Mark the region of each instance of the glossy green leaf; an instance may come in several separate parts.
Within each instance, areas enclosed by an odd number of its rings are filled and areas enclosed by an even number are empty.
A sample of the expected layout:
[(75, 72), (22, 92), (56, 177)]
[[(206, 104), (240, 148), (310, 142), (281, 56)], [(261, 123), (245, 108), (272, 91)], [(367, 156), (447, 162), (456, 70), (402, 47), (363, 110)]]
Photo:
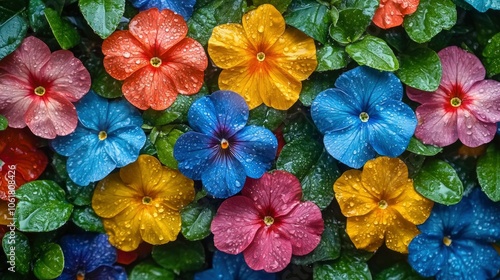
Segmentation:
[(332, 21), (330, 13), (327, 7), (313, 0), (301, 0), (297, 1), (293, 1), (284, 15), (286, 23), (302, 31), (309, 36), (326, 45), (328, 34), (328, 29)]
[(425, 91), (435, 91), (438, 87), (440, 83), (442, 74), (442, 66), (439, 57), (436, 52), (428, 48), (418, 48), (410, 52), (406, 53), (400, 55), (400, 67), (395, 74), (399, 77), (401, 81), (408, 86)]
[(418, 274), (417, 272), (413, 270), (409, 264), (405, 262), (399, 262), (385, 269), (379, 273), (374, 277), (374, 280), (421, 280), (426, 279)]
[(72, 181), (68, 179), (65, 185), (68, 195), (67, 194), (67, 199), (73, 204), (79, 206), (83, 206), (90, 205), (92, 200), (93, 191), (95, 187), (96, 183), (91, 183), (90, 185), (86, 186), (80, 186), (76, 184)]
[(99, 35), (101, 38), (105, 39), (114, 32), (118, 25), (122, 16), (123, 16), (125, 8), (125, 0), (79, 0), (79, 6), (82, 14), (95, 33)]
[(113, 78), (102, 68), (97, 75), (92, 81), (92, 90), (99, 95), (106, 98), (116, 98), (122, 96), (123, 94), (121, 90), (122, 82), (117, 80)]
[(262, 126), (272, 131), (273, 131), (279, 127), (285, 119), (287, 115), (287, 110), (279, 110), (265, 106), (264, 104), (263, 104), (251, 110), (250, 111), (249, 116), (248, 125), (253, 125)]
[(477, 177), (476, 169), (477, 157), (467, 157), (453, 156), (449, 154), (445, 157), (445, 161), (451, 165), (456, 172), (463, 186), (463, 193), (466, 194), (471, 190), (479, 185)]
[(325, 72), (315, 72), (306, 80), (302, 82), (302, 90), (299, 99), (303, 105), (309, 107), (318, 94), (326, 89), (334, 87), (334, 83), (337, 78), (339, 73), (332, 71), (327, 71)]
[(340, 8), (341, 10), (348, 9), (358, 9), (363, 11), (365, 15), (369, 16), (371, 19), (379, 5), (379, 0), (339, 0), (340, 4)]
[(177, 169), (178, 164), (176, 159), (174, 158), (173, 153), (174, 146), (177, 140), (184, 132), (176, 129), (172, 129), (167, 132), (161, 132), (156, 139), (155, 143), (155, 147), (157, 151), (160, 162), (165, 165), (173, 169)]
[(182, 226), (181, 231), (183, 235), (187, 240), (194, 241), (203, 239), (211, 234), (210, 229), (211, 223), (215, 214), (215, 210), (213, 206), (209, 205), (203, 205), (193, 202), (182, 209), (181, 214)]
[[(283, 136), (286, 143), (288, 143), (302, 139), (319, 139), (320, 135), (316, 128), (311, 119), (310, 119), (305, 115), (304, 111), (299, 109), (295, 112), (290, 113), (295, 116), (289, 118), (287, 124), (283, 129)], [(319, 151), (318, 155), (319, 157), (319, 153), (322, 151)]]
[(431, 200), (441, 204), (450, 205), (458, 203), (461, 199), (463, 194), (463, 185), (456, 172), (451, 165), (441, 160), (433, 159), (429, 161), (426, 161), (420, 170), (416, 175), (414, 179), (414, 186), (417, 192)]
[(485, 60), (483, 61), (489, 77), (500, 74), (500, 33), (497, 33), (490, 39), (484, 49), (482, 54)]
[[(312, 141), (309, 139), (299, 139), (288, 143), (284, 146), (276, 162), (276, 168), (278, 169), (287, 171), (293, 174), (300, 180), (306, 177), (317, 163), (322, 153), (323, 147), (318, 141)], [(333, 189), (332, 192), (332, 197), (333, 195)]]
[(365, 11), (358, 9), (346, 9), (340, 11), (338, 20), (336, 25), (331, 24), (329, 31), (330, 37), (336, 41), (341, 44), (348, 44), (357, 41), (365, 32), (367, 27), (371, 21), (371, 17), (362, 13)]
[(4, 235), (2, 241), (2, 246), (7, 258), (7, 264), (11, 267), (17, 272), (24, 275), (28, 274), (30, 269), (32, 254), (28, 238), (23, 233), (12, 230), (15, 228), (11, 227)]
[(174, 242), (171, 242), (164, 245), (154, 247), (152, 253), (153, 259), (161, 266), (178, 274), (181, 272), (199, 270), (205, 262), (205, 252), (202, 243), (198, 241), (191, 242), (178, 239)]
[(345, 51), (343, 47), (328, 45), (324, 45), (317, 50), (317, 55), (318, 65), (316, 71), (322, 71), (335, 70), (343, 68), (347, 66), (349, 59), (349, 57)]
[(364, 280), (371, 280), (372, 278), (370, 271), (367, 264), (358, 260), (343, 256), (337, 260), (333, 262), (325, 263), (315, 263), (314, 266), (313, 280), (334, 279)]
[(10, 8), (19, 8), (17, 7), (10, 7), (9, 5), (5, 6), (5, 4), (0, 2), (0, 59), (2, 59), (14, 51), (21, 43), (25, 37), (27, 32), (28, 26), (28, 20), (24, 17), (23, 13), (24, 9), (16, 10), (10, 10)]
[(490, 199), (496, 202), (500, 201), (500, 150), (494, 145), (490, 145), (487, 150), (485, 155), (480, 158), (477, 163), (477, 177), (479, 181), (479, 184), (484, 192), (485, 192)]
[(15, 192), (18, 200), (15, 216), (17, 228), (22, 231), (31, 232), (42, 232), (55, 230), (65, 224), (69, 218), (74, 207), (64, 199), (65, 193), (54, 181), (36, 180), (25, 184)]
[(80, 41), (80, 36), (76, 29), (67, 21), (61, 18), (59, 14), (54, 10), (50, 8), (45, 8), (44, 12), (53, 34), (61, 48), (66, 50), (71, 48), (77, 45)]
[(442, 148), (436, 146), (423, 144), (420, 140), (414, 137), (412, 137), (407, 148), (407, 150), (413, 153), (418, 155), (429, 156), (433, 156), (437, 154), (442, 151)]
[(433, 37), (443, 30), (449, 30), (454, 26), (457, 20), (457, 13), (455, 4), (450, 0), (420, 0), (420, 2), (416, 12), (410, 15), (405, 17), (403, 25), (407, 33), (411, 39), (418, 43), (422, 43), (430, 41)]
[(86, 231), (95, 232), (100, 232), (105, 233), (101, 218), (95, 214), (94, 210), (89, 206), (86, 207), (79, 207), (75, 208), (72, 214), (71, 219), (76, 225)]
[(256, 6), (258, 6), (267, 3), (272, 5), (281, 13), (285, 12), (292, 1), (293, 0), (253, 0), (253, 4)]
[(7, 129), (8, 125), (8, 121), (7, 118), (2, 115), (0, 115), (0, 131)]
[(33, 31), (38, 33), (47, 30), (47, 32), (50, 28), (46, 18), (45, 17), (44, 11), (47, 6), (43, 0), (30, 0), (28, 9), (30, 26)]
[(64, 256), (61, 248), (58, 244), (54, 243), (49, 243), (46, 247), (42, 254), (37, 259), (34, 264), (33, 271), (37, 278), (42, 280), (49, 279), (53, 279), (59, 276), (62, 272), (64, 268)]
[(175, 280), (175, 275), (173, 272), (159, 266), (151, 260), (147, 260), (135, 265), (130, 274), (129, 280)]
[(387, 71), (396, 71), (399, 67), (399, 63), (392, 50), (385, 41), (377, 37), (367, 35), (361, 40), (347, 46), (346, 51), (352, 59), (356, 61), (360, 65), (366, 65), (373, 68), (380, 70)]

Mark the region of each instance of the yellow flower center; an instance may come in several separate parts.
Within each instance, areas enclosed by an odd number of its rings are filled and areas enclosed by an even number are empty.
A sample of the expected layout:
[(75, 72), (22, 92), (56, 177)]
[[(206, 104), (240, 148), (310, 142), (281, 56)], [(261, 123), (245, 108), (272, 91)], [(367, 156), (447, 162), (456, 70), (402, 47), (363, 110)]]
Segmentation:
[(158, 57), (154, 57), (150, 59), (150, 64), (154, 67), (160, 67), (162, 63), (162, 60)]
[(381, 209), (386, 209), (388, 207), (388, 203), (384, 200), (380, 200), (378, 204), (378, 207)]
[(452, 238), (451, 240), (450, 236), (446, 236), (444, 237), (443, 238), (443, 242), (446, 246), (450, 246), (452, 242)]
[(258, 52), (256, 58), (257, 56), (257, 60), (261, 62), (265, 60), (265, 53), (261, 52)]
[(369, 116), (368, 113), (365, 112), (361, 112), (359, 116), (360, 120), (363, 122), (367, 122), (369, 120)]
[(269, 226), (273, 224), (274, 222), (274, 218), (270, 216), (265, 216), (263, 220), (265, 221), (263, 222), (267, 225), (265, 226)]
[(229, 147), (229, 143), (226, 139), (222, 139), (220, 143), (221, 148), (223, 149), (227, 149)]
[(76, 276), (76, 280), (84, 280), (85, 278), (85, 273), (82, 271), (78, 271)]
[(450, 101), (450, 104), (454, 107), (459, 107), (461, 104), (461, 99), (457, 97), (453, 97)]
[(145, 205), (150, 205), (152, 202), (152, 198), (148, 196), (144, 196), (142, 199), (142, 203)]
[(34, 89), (34, 93), (39, 96), (43, 96), (46, 92), (45, 88), (41, 86), (39, 86)]
[(106, 139), (107, 137), (107, 133), (104, 131), (100, 131), (98, 135), (99, 140), (101, 140), (101, 141)]

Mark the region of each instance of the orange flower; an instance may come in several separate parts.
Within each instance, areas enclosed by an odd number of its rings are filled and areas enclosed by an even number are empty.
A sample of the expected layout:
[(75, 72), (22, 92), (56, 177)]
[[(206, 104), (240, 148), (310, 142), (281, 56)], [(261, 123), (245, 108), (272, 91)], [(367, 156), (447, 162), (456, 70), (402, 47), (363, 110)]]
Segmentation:
[(380, 0), (380, 4), (378, 9), (376, 11), (372, 20), (374, 24), (381, 28), (386, 29), (394, 27), (399, 26), (403, 23), (404, 16), (414, 13), (416, 11), (419, 4), (419, 0)]
[(208, 61), (205, 53), (200, 43), (186, 36), (188, 29), (183, 17), (169, 10), (160, 11), (155, 8), (138, 13), (130, 22), (128, 31), (117, 30), (103, 42), (102, 50), (104, 54), (104, 66), (106, 70), (113, 78), (124, 81), (122, 88), (123, 94), (128, 101), (138, 108), (144, 110), (150, 107), (156, 110), (162, 110), (168, 108), (175, 100), (178, 93), (188, 95), (197, 93), (203, 84), (204, 74)]
[(397, 158), (379, 157), (367, 162), (364, 166), (363, 171), (355, 170), (347, 170), (334, 184), (335, 196), (340, 206), (342, 212), (347, 218), (347, 233), (357, 248), (369, 251), (375, 251), (381, 246), (385, 239), (386, 244), (389, 249), (403, 253), (408, 253), (408, 244), (419, 232), (416, 225), (423, 223), (429, 216), (434, 203), (416, 192), (413, 187), (413, 181), (408, 178), (408, 171), (404, 162)]
[(223, 90), (231, 90), (243, 96), (251, 110), (263, 103), (267, 106), (282, 110), (290, 108), (298, 99), (302, 86), (301, 81), (309, 77), (316, 68), (317, 64), (314, 40), (295, 28), (285, 28), (285, 20), (278, 10), (269, 4), (264, 4), (244, 15), (242, 21), (242, 25), (233, 23), (220, 25), (214, 28), (208, 43), (208, 51), (211, 58), (217, 66), (223, 69), (219, 77), (219, 88)]
[(140, 155), (137, 161), (120, 169), (120, 172), (113, 173), (100, 181), (94, 192), (92, 200), (92, 206), (96, 214), (103, 218), (103, 224), (112, 245), (124, 251), (131, 251), (136, 249), (142, 240), (154, 245), (164, 244), (175, 240), (181, 228), (181, 221), (180, 210), (194, 199), (194, 182), (182, 175), (179, 171), (170, 169), (161, 165), (155, 157), (147, 155)]

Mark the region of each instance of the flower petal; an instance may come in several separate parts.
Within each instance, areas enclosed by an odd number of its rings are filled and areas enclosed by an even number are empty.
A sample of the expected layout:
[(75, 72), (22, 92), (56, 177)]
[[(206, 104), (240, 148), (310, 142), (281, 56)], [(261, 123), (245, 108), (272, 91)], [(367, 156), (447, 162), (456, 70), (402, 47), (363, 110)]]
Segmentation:
[(254, 50), (266, 52), (278, 39), (285, 31), (285, 20), (281, 14), (273, 5), (267, 4), (263, 4), (245, 14), (242, 19), (242, 24), (248, 39), (253, 46)]
[(334, 189), (335, 197), (339, 204), (342, 214), (347, 217), (360, 216), (364, 215), (374, 210), (378, 205), (377, 197), (373, 195), (371, 190), (366, 188), (361, 181), (362, 171), (350, 169), (344, 172), (334, 183)]
[(203, 72), (207, 68), (208, 64), (208, 59), (206, 55), (202, 45), (197, 41), (193, 39), (189, 38), (185, 38), (170, 49), (168, 51), (165, 55), (167, 63), (171, 63), (172, 62), (186, 65), (196, 70)]
[(143, 240), (153, 245), (160, 245), (175, 240), (181, 229), (181, 217), (178, 211), (167, 208), (162, 208), (164, 211), (157, 215), (157, 209), (152, 204), (142, 211), (142, 215), (140, 219), (140, 233)]
[(220, 155), (220, 156), (213, 158), (211, 162), (207, 166), (206, 171), (202, 173), (202, 183), (209, 194), (217, 198), (225, 198), (232, 196), (241, 191), (246, 179), (246, 173), (242, 164), (235, 158), (231, 155)]
[(376, 154), (373, 148), (369, 145), (367, 129), (363, 124), (359, 125), (354, 125), (345, 129), (335, 131), (331, 131), (326, 134), (323, 139), (325, 147), (330, 155), (341, 162), (353, 168), (361, 168), (367, 160), (374, 158)]
[(212, 34), (208, 42), (208, 52), (212, 60), (219, 68), (226, 69), (238, 66), (248, 65), (251, 60), (255, 59), (255, 54), (252, 50), (253, 47), (247, 38), (242, 25), (233, 23), (228, 23), (226, 24), (218, 25), (212, 30)]
[[(128, 279), (127, 276), (126, 272), (124, 268), (120, 266), (112, 266), (102, 265), (88, 273), (85, 274), (85, 277), (89, 279), (107, 279), (124, 280)], [(74, 279), (74, 274), (73, 276), (71, 279)]]
[(326, 134), (330, 131), (336, 131), (348, 128), (360, 123), (359, 115), (362, 110), (360, 104), (354, 103), (352, 97), (348, 96), (347, 93), (339, 89), (328, 89), (319, 93), (313, 101), (311, 108), (311, 115), (315, 124), (322, 134)]
[(174, 63), (166, 63), (161, 66), (163, 74), (168, 76), (173, 83), (177, 92), (181, 94), (189, 95), (193, 94), (198, 93), (203, 84), (204, 78), (204, 72), (182, 63)]
[(86, 146), (85, 150), (88, 150), (93, 143), (94, 145), (94, 140), (98, 137), (97, 134), (80, 126), (78, 126), (75, 131), (68, 135), (64, 136), (57, 137), (50, 142), (51, 147), (60, 155), (68, 157), (74, 155), (82, 146)]
[(475, 82), (483, 80), (486, 74), (485, 69), (479, 59), (475, 55), (455, 46), (450, 46), (438, 52), (442, 66), (442, 76), (440, 85), (451, 92), (454, 86), (459, 86), (464, 92), (468, 92), (471, 87)]
[(449, 104), (451, 98), (450, 96), (450, 92), (445, 89), (444, 87), (440, 86), (438, 88), (435, 92), (429, 92), (420, 90), (406, 86), (406, 91), (408, 98), (411, 100), (419, 103), (428, 105), (432, 104), (436, 106), (444, 107), (444, 104)]
[(231, 68), (222, 70), (219, 76), (218, 83), (220, 89), (233, 91), (241, 95), (245, 100), (248, 105), (249, 109), (255, 108), (263, 103), (262, 98), (260, 93), (265, 86), (262, 83), (269, 84), (268, 80), (269, 78), (267, 74), (265, 75), (259, 72), (252, 72), (249, 67), (245, 65), (246, 66), (238, 66)]
[(81, 146), (78, 150), (75, 151), (74, 156), (69, 157), (67, 161), (67, 168), (68, 174), (72, 181), (81, 186), (87, 186), (89, 183), (98, 181), (102, 179), (112, 172), (116, 167), (116, 163), (106, 152), (106, 148), (104, 143), (94, 137), (89, 144)]
[(269, 273), (278, 272), (282, 270), (290, 263), (292, 254), (292, 247), (291, 242), (272, 229), (272, 227), (262, 227), (256, 234), (253, 241), (243, 253), (246, 262), (251, 269), (256, 270), (263, 270)]
[(2, 60), (2, 70), (15, 76), (23, 80), (31, 80), (30, 75), (33, 75), (35, 79), (41, 79), (41, 74), (40, 69), (51, 59), (51, 52), (48, 46), (41, 40), (33, 36), (30, 36), (25, 38), (19, 47), (9, 56)]
[(446, 112), (443, 106), (439, 105), (439, 106), (431, 104), (424, 104), (416, 108), (416, 114), (418, 122), (414, 135), (424, 143), (441, 147), (447, 146), (453, 143), (458, 139), (457, 124), (457, 112)]
[(349, 217), (347, 218), (346, 231), (356, 248), (372, 252), (376, 251), (383, 243), (388, 222), (391, 220), (386, 210), (376, 209), (363, 216)]
[(391, 208), (400, 213), (403, 217), (405, 219), (413, 224), (421, 224), (426, 221), (429, 216), (433, 206), (433, 202), (416, 192), (411, 181), (406, 184), (399, 187), (402, 191), (398, 191), (399, 195), (395, 197), (394, 193), (389, 193), (392, 197), (387, 201)]
[[(400, 196), (403, 191), (406, 191), (401, 187), (409, 185), (407, 184), (412, 182), (408, 177), (408, 170), (406, 164), (398, 158), (378, 157), (369, 161), (364, 165), (362, 174), (361, 175), (361, 183), (375, 198), (382, 199), (396, 198)], [(392, 176), (388, 176), (389, 173)]]
[(218, 250), (231, 254), (238, 254), (244, 251), (252, 241), (259, 228), (263, 226), (263, 222), (253, 202), (250, 198), (243, 196), (234, 196), (222, 202), (211, 224), (211, 231), (214, 235), (214, 244)]
[[(164, 210), (166, 206), (177, 213), (184, 207), (193, 201), (195, 194), (194, 185), (194, 181), (184, 176), (177, 170), (172, 169), (163, 166), (162, 168), (161, 179), (158, 184), (154, 185), (150, 184), (144, 187), (146, 195), (152, 197), (157, 211), (164, 220), (165, 218)], [(157, 220), (161, 220), (153, 214)], [(156, 205), (157, 202), (159, 206)]]
[(415, 225), (404, 218), (398, 213), (396, 212), (391, 223), (387, 228), (386, 235), (386, 246), (390, 249), (402, 253), (408, 253), (408, 245), (411, 241), (419, 232), (419, 231)]
[[(465, 199), (471, 201), (473, 221), (467, 229), (460, 232), (460, 237), (466, 239), (475, 239), (484, 242), (490, 242), (492, 243), (500, 240), (500, 204), (494, 202), (485, 195), (485, 193), (478, 188), (475, 188)], [(470, 214), (470, 208), (465, 210)]]
[(99, 182), (94, 191), (92, 199), (92, 207), (96, 214), (103, 218), (111, 218), (116, 216), (126, 209), (131, 209), (136, 197), (142, 196), (142, 193), (139, 192), (134, 185), (124, 184), (120, 177), (120, 173), (116, 172), (111, 174)]
[(440, 237), (436, 236), (430, 236), (423, 234), (419, 234), (410, 243), (408, 247), (409, 254), (408, 257), (408, 261), (412, 268), (425, 277), (430, 277), (436, 275), (439, 271), (447, 266), (447, 262), (449, 258), (449, 251), (442, 248), (442, 240), (443, 236)]
[(103, 140), (105, 145), (104, 144), (104, 149), (106, 153), (114, 162), (118, 168), (122, 167), (128, 164), (134, 162), (138, 158), (140, 150), (144, 145), (146, 140), (146, 136), (143, 130), (139, 127), (126, 127), (119, 130), (115, 130), (113, 134), (108, 134), (107, 139)]
[[(109, 235), (109, 242), (117, 248), (123, 251), (132, 251), (137, 249), (142, 240), (140, 232), (140, 218), (142, 214), (142, 211), (138, 211), (138, 205), (131, 206), (127, 207), (117, 215), (115, 217), (107, 219), (103, 219), (103, 225), (107, 234)], [(106, 201), (112, 207), (110, 201)]]
[(78, 116), (79, 122), (86, 128), (90, 130), (88, 132), (93, 131), (97, 134), (100, 130), (105, 130), (106, 128), (103, 124), (107, 123), (108, 108), (109, 104), (107, 100), (97, 95), (94, 91), (91, 91), (86, 95), (79, 101), (75, 104)]
[(418, 0), (405, 0), (401, 1), (387, 0), (382, 0), (380, 5), (375, 12), (373, 19), (373, 23), (379, 27), (384, 29), (388, 29), (394, 27), (402, 25), (404, 16), (414, 13), (416, 11), (420, 1)]
[(287, 110), (298, 100), (302, 87), (301, 82), (297, 80), (289, 74), (280, 69), (274, 69), (270, 68), (267, 72), (266, 78), (259, 82), (260, 87), (259, 92), (263, 102), (266, 106), (281, 110)]
[(174, 146), (174, 156), (178, 163), (178, 169), (186, 176), (194, 180), (201, 180), (203, 171), (204, 173), (212, 158), (216, 157), (219, 150), (219, 148), (215, 146), (214, 142), (217, 142), (217, 139), (198, 132), (190, 131), (183, 134), (179, 137)]
[[(0, 72), (0, 114), (4, 115), (8, 120), (8, 126), (15, 128), (22, 128), (26, 126), (24, 119), (24, 116), (32, 102), (33, 89), (32, 86), (9, 74), (4, 74)], [(8, 57), (4, 59), (10, 58)]]
[(457, 112), (457, 123), (458, 137), (463, 144), (469, 147), (477, 147), (483, 144), (491, 142), (496, 134), (497, 128), (495, 123), (486, 123), (479, 120), (470, 112), (466, 110), (458, 109)]
[(146, 192), (147, 194), (146, 188), (149, 186), (155, 186), (161, 181), (162, 177), (162, 167), (158, 159), (152, 156), (148, 155), (140, 155), (136, 161), (120, 169), (120, 177), (125, 185), (132, 185), (136, 188), (138, 193), (140, 197), (144, 196)]
[(113, 134), (116, 130), (120, 130), (123, 128), (134, 127), (138, 127), (142, 126), (143, 122), (142, 116), (139, 111), (128, 102), (122, 99), (118, 99), (108, 103), (108, 107), (106, 120), (107, 132), (109, 134)]
[(131, 0), (132, 5), (140, 10), (146, 10), (152, 8), (157, 8), (161, 10), (168, 9), (173, 11), (183, 16), (187, 20), (189, 19), (193, 12), (194, 5), (196, 4), (196, 0), (184, 0), (180, 1), (162, 0)]
[[(500, 271), (500, 255), (489, 242), (478, 242), (470, 240), (458, 240), (450, 246), (455, 246), (453, 251), (455, 258), (449, 263), (448, 276), (443, 275), (439, 275), (439, 279), (452, 279), (451, 277), (458, 279), (465, 279), (469, 278), (480, 279), (494, 279)], [(461, 275), (457, 274), (458, 271)]]
[(493, 80), (484, 80), (474, 84), (467, 93), (467, 101), (466, 106), (480, 121), (490, 123), (495, 123), (500, 122), (500, 82)]

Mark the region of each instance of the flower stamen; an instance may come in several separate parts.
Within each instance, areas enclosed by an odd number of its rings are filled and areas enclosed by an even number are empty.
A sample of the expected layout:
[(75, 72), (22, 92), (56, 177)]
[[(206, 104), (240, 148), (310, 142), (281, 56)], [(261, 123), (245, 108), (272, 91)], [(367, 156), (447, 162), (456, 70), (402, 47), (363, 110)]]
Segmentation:
[(380, 200), (378, 204), (378, 207), (383, 210), (387, 208), (388, 207), (388, 203), (384, 200)]
[(450, 246), (452, 243), (452, 238), (451, 240), (450, 236), (447, 236), (443, 237), (443, 242), (445, 245), (446, 246)]
[(150, 59), (150, 63), (153, 67), (157, 67), (156, 68), (161, 66), (162, 62), (161, 58), (157, 57), (154, 57)]
[(221, 148), (223, 149), (227, 149), (229, 147), (229, 143), (228, 140), (224, 139), (222, 139), (220, 143)]
[(265, 53), (261, 52), (258, 52), (256, 58), (257, 56), (257, 60), (261, 62), (265, 60)]
[(265, 221), (263, 222), (267, 225), (265, 226), (269, 226), (273, 224), (274, 222), (274, 218), (270, 216), (265, 216), (263, 220)]
[(78, 271), (76, 276), (76, 280), (84, 280), (85, 278), (85, 273), (82, 271)]
[(364, 112), (361, 112), (359, 115), (360, 120), (363, 122), (367, 122), (369, 120), (369, 116), (368, 113)]
[(450, 100), (450, 104), (454, 107), (455, 107), (455, 108), (460, 106), (461, 104), (461, 99), (457, 97), (454, 97)]
[(41, 86), (39, 86), (34, 89), (34, 93), (38, 96), (43, 96), (46, 92), (45, 88)]
[(101, 140), (101, 141), (106, 139), (107, 137), (107, 133), (104, 131), (100, 131), (98, 135), (99, 140)]
[(152, 202), (152, 198), (148, 196), (144, 196), (142, 199), (142, 203), (145, 205), (150, 205)]

